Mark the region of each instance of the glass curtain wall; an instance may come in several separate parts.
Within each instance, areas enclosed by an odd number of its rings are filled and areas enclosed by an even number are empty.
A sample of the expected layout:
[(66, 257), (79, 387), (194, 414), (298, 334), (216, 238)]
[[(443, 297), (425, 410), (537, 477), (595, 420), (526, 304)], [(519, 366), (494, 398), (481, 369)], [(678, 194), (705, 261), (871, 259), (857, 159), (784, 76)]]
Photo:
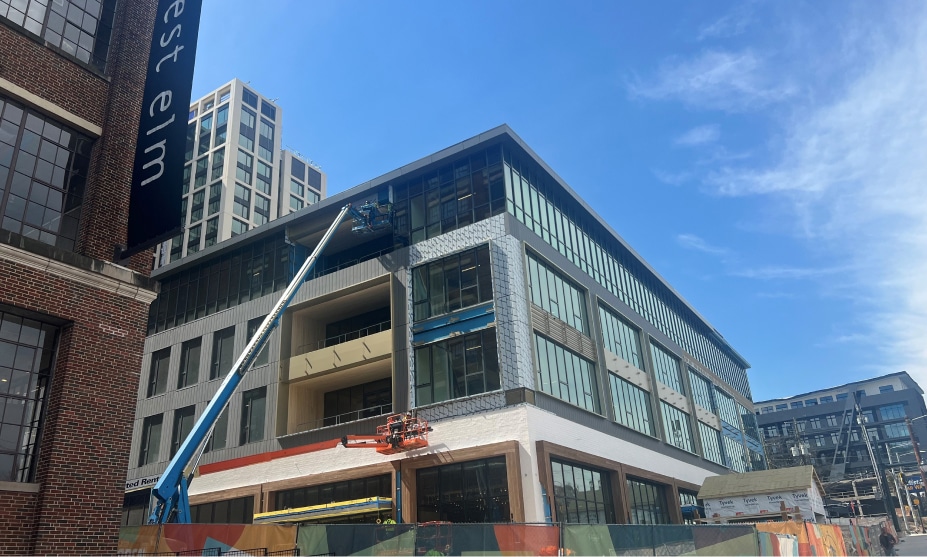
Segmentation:
[(269, 238), (255, 241), (198, 265), (193, 266), (162, 281), (160, 295), (151, 305), (148, 324), (148, 334), (154, 334), (283, 289), (290, 280), (292, 248), (286, 244), (282, 232)]
[(650, 344), (655, 374), (659, 381), (679, 393), (685, 395), (686, 391), (683, 381), (678, 360), (667, 351), (655, 343)]
[(616, 422), (651, 436), (655, 436), (650, 393), (613, 374), (609, 374), (611, 385), (612, 400), (615, 408)]
[(501, 387), (496, 343), (495, 329), (490, 328), (415, 348), (416, 405), (419, 406), (497, 390)]
[(627, 362), (642, 370), (644, 369), (641, 357), (640, 335), (639, 330), (631, 325), (617, 314), (600, 305), (599, 311), (605, 349), (619, 356)]
[(723, 434), (723, 443), (726, 455), (728, 459), (728, 467), (738, 472), (747, 472), (747, 456), (744, 447), (742, 443)]
[(695, 448), (692, 437), (690, 419), (688, 414), (671, 405), (664, 401), (660, 402), (663, 420), (665, 437), (667, 442), (679, 448), (695, 454)]
[(628, 305), (692, 355), (703, 365), (749, 398), (750, 392), (745, 370), (714, 339), (714, 333), (631, 253), (592, 219), (548, 176), (518, 151), (506, 146), (504, 156), (504, 177), (508, 212), (552, 246), (594, 280)]
[(589, 336), (589, 327), (586, 304), (586, 297), (584, 291), (566, 279), (560, 274), (538, 259), (535, 255), (527, 253), (528, 266), (529, 288), (532, 302), (557, 318), (585, 334)]
[(698, 424), (699, 433), (704, 457), (709, 460), (723, 466), (725, 462), (722, 450), (721, 432), (699, 421)]
[(535, 337), (536, 357), (540, 389), (544, 392), (592, 412), (600, 413), (594, 363), (536, 333)]
[(417, 321), (459, 310), (492, 300), (492, 276), (488, 243), (476, 248), (468, 250), (413, 268), (412, 273), (412, 284), (414, 313), (414, 320)]
[(688, 370), (693, 397), (695, 402), (704, 409), (713, 413), (716, 412), (716, 405), (714, 400), (712, 383), (707, 379), (695, 372), (692, 368), (688, 368)]
[(458, 159), (449, 164), (402, 182), (393, 183), (393, 228), (396, 247), (406, 246), (446, 233), (505, 211), (505, 195), (501, 147), (497, 145), (485, 150)]

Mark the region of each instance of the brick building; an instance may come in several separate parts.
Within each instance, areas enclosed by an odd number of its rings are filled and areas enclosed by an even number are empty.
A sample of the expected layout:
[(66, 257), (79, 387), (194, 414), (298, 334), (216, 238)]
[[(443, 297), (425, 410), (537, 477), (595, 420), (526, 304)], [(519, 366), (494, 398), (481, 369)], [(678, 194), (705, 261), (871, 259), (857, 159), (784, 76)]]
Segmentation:
[(130, 185), (148, 53), (157, 4), (156, 0), (92, 0), (20, 1), (0, 0), (0, 554), (112, 554), (117, 546), (124, 473), (128, 463), (132, 420), (149, 303), (155, 298), (155, 283), (148, 277), (151, 253), (142, 253), (121, 262), (115, 256), (126, 242)]

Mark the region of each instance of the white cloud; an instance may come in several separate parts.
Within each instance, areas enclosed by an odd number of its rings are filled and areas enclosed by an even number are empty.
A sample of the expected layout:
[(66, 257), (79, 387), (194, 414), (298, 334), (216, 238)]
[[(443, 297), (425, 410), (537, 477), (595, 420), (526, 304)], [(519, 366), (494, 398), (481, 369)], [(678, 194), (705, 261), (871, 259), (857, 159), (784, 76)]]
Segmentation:
[(717, 142), (720, 137), (720, 129), (718, 125), (703, 125), (691, 129), (679, 136), (674, 141), (675, 144), (685, 146), (698, 146)]
[(794, 292), (775, 291), (771, 292), (758, 292), (756, 295), (757, 297), (767, 299), (794, 299), (798, 296)]
[(756, 109), (788, 99), (796, 94), (797, 88), (784, 79), (772, 80), (769, 69), (763, 59), (749, 50), (738, 52), (730, 52), (718, 50), (708, 50), (691, 59), (675, 59), (665, 62), (651, 82), (634, 79), (627, 85), (630, 96), (660, 100), (676, 100), (695, 107), (734, 112)]
[(677, 241), (682, 247), (714, 255), (726, 255), (731, 251), (726, 248), (712, 245), (703, 239), (693, 234), (679, 234), (676, 238)]
[(762, 280), (795, 280), (814, 279), (843, 272), (846, 269), (834, 268), (808, 268), (784, 266), (767, 266), (765, 267), (745, 269), (732, 272), (733, 276)]
[(701, 27), (696, 40), (702, 41), (707, 39), (724, 38), (740, 35), (744, 33), (749, 25), (753, 20), (752, 7), (749, 3), (745, 2), (736, 6), (733, 11), (708, 24)]
[(691, 180), (694, 175), (692, 172), (686, 171), (675, 173), (656, 169), (652, 171), (657, 179), (669, 185), (675, 186), (679, 186)]
[[(856, 295), (864, 312), (858, 316), (870, 330), (855, 338), (879, 339), (871, 348), (882, 357), (882, 371), (906, 369), (927, 384), (927, 236), (927, 93), (927, 72), (923, 71), (927, 53), (927, 13), (923, 4), (895, 4), (898, 15), (879, 12), (889, 23), (887, 30), (867, 36), (867, 51), (860, 53), (844, 87), (813, 105), (797, 108), (794, 117), (782, 124), (782, 149), (775, 163), (767, 166), (738, 166), (727, 162), (710, 173), (705, 181), (718, 194), (734, 196), (764, 196), (790, 207), (791, 220), (784, 224), (788, 231), (805, 238), (816, 251), (824, 251), (845, 265), (840, 273), (825, 273), (812, 269), (767, 268), (750, 270), (741, 275), (756, 278), (810, 278), (819, 276)], [(866, 20), (847, 27), (864, 28)]]

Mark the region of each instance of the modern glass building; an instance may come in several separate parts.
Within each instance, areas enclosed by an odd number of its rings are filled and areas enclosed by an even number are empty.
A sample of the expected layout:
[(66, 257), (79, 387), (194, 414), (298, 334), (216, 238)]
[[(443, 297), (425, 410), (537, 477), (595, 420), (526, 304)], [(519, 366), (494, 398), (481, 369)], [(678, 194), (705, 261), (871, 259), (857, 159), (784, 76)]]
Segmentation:
[[(376, 496), (379, 509), (313, 520), (371, 521), (387, 512), (402, 521), (500, 522), (679, 523), (681, 502), (690, 502), (706, 476), (766, 467), (743, 358), (509, 128), (503, 125), (304, 209), (156, 270), (162, 289), (150, 312), (128, 483), (139, 488), (158, 475), (261, 319), (344, 204), (377, 201), (392, 206), (392, 228), (358, 237), (343, 223), (217, 426), (190, 492), (199, 521), (250, 521), (254, 514)], [(342, 435), (373, 433), (389, 414), (409, 410), (433, 424), (429, 448), (386, 456), (339, 446)], [(147, 500), (144, 490), (126, 494), (125, 522), (138, 523)]]
[(318, 166), (293, 151), (281, 149), (283, 111), (274, 101), (264, 97), (246, 83), (233, 79), (192, 104), (190, 108), (186, 147), (183, 196), (184, 232), (161, 245), (155, 251), (155, 268), (194, 253), (282, 216), (319, 202), (326, 194), (326, 176)]

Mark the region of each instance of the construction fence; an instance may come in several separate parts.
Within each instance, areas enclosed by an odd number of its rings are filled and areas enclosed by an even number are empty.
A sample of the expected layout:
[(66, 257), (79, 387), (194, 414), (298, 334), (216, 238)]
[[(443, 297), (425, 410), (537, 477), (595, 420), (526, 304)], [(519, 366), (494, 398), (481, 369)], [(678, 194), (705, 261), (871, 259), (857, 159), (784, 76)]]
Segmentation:
[(390, 556), (489, 555), (536, 556), (555, 555), (612, 555), (635, 556), (702, 555), (724, 556), (729, 555), (794, 556), (847, 555), (858, 556), (881, 555), (878, 540), (883, 521), (850, 518), (843, 524), (819, 524), (791, 521), (736, 525), (597, 525), (575, 524), (472, 524), (432, 523), (421, 524), (291, 525), (177, 525), (125, 527), (121, 530), (119, 549), (120, 555), (334, 555)]

